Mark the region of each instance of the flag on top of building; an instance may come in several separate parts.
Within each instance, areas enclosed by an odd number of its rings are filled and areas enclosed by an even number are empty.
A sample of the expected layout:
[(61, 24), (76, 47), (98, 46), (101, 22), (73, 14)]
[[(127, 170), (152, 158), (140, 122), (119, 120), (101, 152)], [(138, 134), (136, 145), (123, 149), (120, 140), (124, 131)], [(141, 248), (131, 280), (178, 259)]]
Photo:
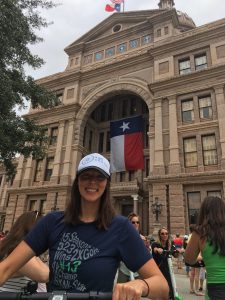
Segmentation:
[(110, 133), (111, 155), (110, 160), (111, 168), (111, 172), (119, 172), (129, 170), (133, 170), (144, 169), (143, 141), (143, 120), (142, 116), (137, 116), (110, 122)]
[(123, 1), (125, 0), (111, 0), (112, 3), (111, 4), (107, 4), (105, 7), (105, 11), (110, 12), (116, 11), (119, 12), (121, 11), (121, 3), (125, 2)]

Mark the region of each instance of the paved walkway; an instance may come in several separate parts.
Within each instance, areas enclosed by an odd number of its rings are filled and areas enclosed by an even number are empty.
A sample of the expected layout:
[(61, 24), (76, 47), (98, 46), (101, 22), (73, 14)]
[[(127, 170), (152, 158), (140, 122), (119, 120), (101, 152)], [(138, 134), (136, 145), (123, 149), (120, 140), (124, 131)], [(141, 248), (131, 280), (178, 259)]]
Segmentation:
[(177, 286), (178, 292), (178, 294), (183, 297), (183, 300), (200, 300), (200, 299), (204, 300), (206, 298), (203, 296), (198, 296), (191, 294), (190, 295), (190, 290), (189, 277), (188, 279), (187, 275), (179, 274), (175, 274)]

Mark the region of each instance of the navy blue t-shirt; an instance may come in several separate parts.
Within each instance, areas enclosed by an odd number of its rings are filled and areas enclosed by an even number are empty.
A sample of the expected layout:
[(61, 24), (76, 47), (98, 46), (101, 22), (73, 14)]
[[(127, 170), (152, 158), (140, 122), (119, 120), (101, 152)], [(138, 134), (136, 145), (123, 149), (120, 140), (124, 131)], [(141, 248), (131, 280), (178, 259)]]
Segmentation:
[(37, 256), (49, 249), (49, 259), (50, 275), (49, 290), (66, 290), (72, 292), (79, 292), (100, 291), (105, 292), (112, 291), (114, 278), (121, 259), (131, 271), (135, 272), (152, 257), (143, 242), (138, 233), (127, 218), (120, 216), (116, 216), (107, 230), (101, 230), (97, 228), (96, 222), (86, 223), (82, 223), (78, 225), (69, 225), (64, 223), (64, 212), (51, 212), (39, 221), (26, 237), (25, 241), (33, 250)]

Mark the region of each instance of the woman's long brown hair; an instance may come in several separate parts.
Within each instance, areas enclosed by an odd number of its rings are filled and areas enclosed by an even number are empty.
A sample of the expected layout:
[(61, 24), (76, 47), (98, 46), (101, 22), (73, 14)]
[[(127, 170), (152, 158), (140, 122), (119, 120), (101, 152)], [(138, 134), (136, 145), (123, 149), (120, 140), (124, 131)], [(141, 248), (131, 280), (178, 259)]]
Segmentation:
[[(80, 176), (77, 176), (74, 181), (72, 187), (71, 192), (71, 196), (65, 211), (65, 217), (64, 219), (65, 223), (69, 224), (76, 225), (81, 223), (80, 219), (81, 211), (81, 196), (79, 191), (78, 182), (78, 177)], [(97, 225), (99, 229), (103, 229), (106, 230), (109, 226), (111, 224), (112, 220), (115, 215), (115, 212), (112, 206), (110, 198), (110, 182), (108, 178), (107, 180), (107, 184), (104, 192), (101, 198), (99, 210), (97, 218)]]
[(40, 219), (40, 215), (38, 211), (30, 211), (24, 213), (18, 217), (18, 218), (7, 235), (0, 243), (0, 260), (1, 260), (8, 256), (24, 238), (26, 235), (31, 229), (38, 219)]
[(201, 239), (206, 239), (213, 247), (213, 254), (218, 253), (223, 256), (225, 256), (225, 205), (224, 201), (220, 198), (211, 196), (212, 197), (206, 197), (203, 201), (200, 208), (199, 216), (197, 224), (194, 230), (199, 234)]

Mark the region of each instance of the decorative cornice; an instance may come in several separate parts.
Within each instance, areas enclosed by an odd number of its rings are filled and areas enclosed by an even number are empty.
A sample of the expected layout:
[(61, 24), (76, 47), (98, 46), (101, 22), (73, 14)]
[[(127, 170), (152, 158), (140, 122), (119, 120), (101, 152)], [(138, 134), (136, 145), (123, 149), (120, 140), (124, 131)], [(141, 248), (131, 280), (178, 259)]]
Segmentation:
[(7, 191), (10, 194), (21, 194), (25, 193), (31, 195), (47, 193), (51, 192), (62, 191), (62, 189), (67, 190), (71, 188), (71, 185), (63, 185), (57, 184), (59, 185), (54, 184), (51, 184), (47, 185), (27, 187), (8, 188)]
[(173, 96), (174, 94), (178, 95), (192, 92), (207, 88), (213, 87), (214, 85), (221, 84), (225, 84), (225, 80), (224, 76), (225, 72), (225, 64), (221, 64), (219, 65), (213, 66), (203, 70), (197, 71), (184, 75), (171, 76), (170, 78), (156, 81), (148, 85), (151, 92), (155, 98), (168, 97)]
[(37, 122), (43, 124), (43, 120), (45, 125), (50, 123), (57, 122), (64, 120), (67, 120), (74, 117), (76, 113), (80, 108), (80, 104), (76, 103), (72, 103), (74, 104), (60, 105), (59, 106), (49, 109), (41, 110), (37, 110), (32, 112), (25, 115), (24, 116), (36, 121)]
[(218, 170), (216, 171), (209, 171), (190, 173), (179, 173), (179, 175), (174, 174), (164, 175), (150, 176), (144, 179), (144, 182), (151, 184), (158, 183), (156, 184), (163, 183), (167, 183), (165, 184), (176, 182), (174, 183), (190, 184), (194, 184), (199, 183), (197, 184), (206, 183), (208, 180), (211, 184), (213, 182), (224, 181), (225, 171), (225, 170)]

